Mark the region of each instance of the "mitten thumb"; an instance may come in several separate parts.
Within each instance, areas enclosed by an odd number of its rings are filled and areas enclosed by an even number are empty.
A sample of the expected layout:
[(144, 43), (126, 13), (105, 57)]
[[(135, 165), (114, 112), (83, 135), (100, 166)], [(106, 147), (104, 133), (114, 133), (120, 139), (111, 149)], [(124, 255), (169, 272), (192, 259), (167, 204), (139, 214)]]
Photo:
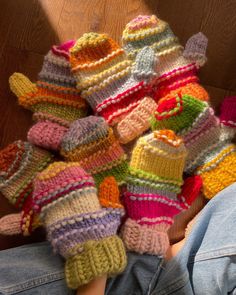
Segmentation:
[(198, 196), (202, 187), (202, 180), (200, 176), (196, 175), (195, 175), (185, 179), (181, 192), (179, 193), (177, 197), (183, 209), (188, 209), (194, 201)]
[(202, 33), (200, 32), (190, 37), (187, 42), (185, 46), (185, 48), (183, 54), (184, 57), (196, 63), (198, 67), (202, 67), (206, 62), (207, 61), (206, 52), (208, 44), (208, 40), (206, 36)]
[(18, 98), (19, 104), (26, 108), (28, 108), (28, 103), (31, 97), (35, 95), (34, 94), (37, 90), (37, 86), (28, 79), (27, 77), (20, 73), (15, 73), (11, 75), (9, 79), (9, 85), (11, 90)]
[(116, 179), (112, 176), (108, 176), (110, 177), (106, 177), (100, 185), (99, 188), (99, 194), (98, 196), (101, 206), (107, 208), (123, 208), (123, 206), (120, 201), (120, 194), (118, 186)]
[(137, 54), (134, 67), (132, 71), (134, 76), (137, 80), (142, 80), (148, 82), (157, 75), (155, 71), (158, 61), (158, 59), (155, 55), (155, 54), (154, 50), (150, 47), (146, 46)]
[(10, 214), (5, 216), (0, 219), (0, 234), (5, 235), (16, 235), (21, 234), (21, 213), (17, 213), (15, 214)]

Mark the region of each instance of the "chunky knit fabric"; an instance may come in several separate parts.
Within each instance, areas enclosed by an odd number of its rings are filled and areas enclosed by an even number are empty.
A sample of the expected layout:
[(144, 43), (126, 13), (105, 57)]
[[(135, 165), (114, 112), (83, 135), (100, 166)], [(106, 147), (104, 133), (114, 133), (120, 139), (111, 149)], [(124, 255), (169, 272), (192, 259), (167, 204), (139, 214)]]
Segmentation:
[(144, 46), (149, 46), (153, 49), (160, 55), (168, 54), (171, 52), (177, 51), (182, 48), (179, 43), (177, 37), (175, 36), (167, 23), (159, 19), (154, 15), (149, 16), (145, 15), (140, 15), (129, 22), (126, 26), (122, 36), (122, 40), (125, 51), (128, 53), (129, 58), (135, 59), (136, 55), (141, 51)]
[[(122, 236), (125, 244), (128, 250), (135, 251), (139, 253), (146, 253), (158, 255), (164, 255), (169, 245), (169, 240), (167, 235), (167, 231), (173, 222), (173, 217), (183, 210), (188, 208), (193, 199), (190, 192), (186, 199), (180, 194), (183, 181), (182, 176), (185, 163), (186, 151), (182, 140), (169, 130), (164, 130), (160, 131), (156, 131), (139, 139), (136, 146), (133, 151), (129, 168), (129, 174), (127, 180), (127, 191), (124, 195), (124, 201), (127, 212), (128, 218), (122, 230)], [(192, 183), (192, 188), (197, 186)], [(196, 178), (198, 188), (199, 183)], [(191, 190), (187, 189), (188, 193)]]
[[(81, 94), (89, 103), (92, 108), (97, 115), (103, 116), (109, 125), (115, 125), (123, 120), (126, 116), (132, 112), (133, 116), (141, 115), (139, 104), (144, 104), (144, 99), (147, 91), (146, 86), (146, 81), (155, 73), (151, 71), (155, 65), (155, 60), (151, 53), (149, 47), (140, 53), (140, 61), (133, 69), (133, 64), (131, 60), (127, 59), (125, 52), (115, 41), (105, 34), (87, 33), (82, 36), (71, 50), (71, 63), (72, 69), (77, 81), (77, 88), (82, 91)], [(145, 112), (136, 128), (136, 133), (140, 134), (149, 127)], [(133, 139), (122, 132), (118, 134), (121, 141), (126, 142)], [(153, 113), (153, 103), (150, 103), (148, 111), (150, 115)], [(124, 124), (129, 125), (129, 119)], [(118, 132), (122, 129), (118, 128)]]
[[(71, 73), (69, 59), (69, 49), (74, 45), (74, 41), (69, 41), (59, 46), (53, 46), (49, 52), (45, 57), (42, 69), (39, 74), (37, 83), (33, 84), (27, 77), (19, 73), (14, 73), (9, 80), (11, 90), (15, 93), (18, 98), (20, 105), (30, 110), (34, 113), (33, 117), (37, 122), (46, 121), (48, 126), (40, 131), (45, 131), (45, 134), (38, 134), (37, 132), (38, 126), (30, 130), (28, 138), (31, 142), (46, 148), (50, 148), (50, 143), (47, 143), (48, 133), (55, 131), (63, 132), (65, 127), (68, 127), (71, 122), (86, 115), (87, 108), (85, 100), (81, 98), (80, 93), (76, 88), (76, 81)], [(50, 141), (54, 145), (52, 137)], [(42, 137), (45, 141), (45, 145), (42, 139)]]
[(35, 145), (42, 147), (43, 147), (50, 150), (57, 151), (60, 149), (60, 144), (63, 137), (68, 130), (68, 128), (60, 125), (56, 123), (46, 120), (47, 121), (41, 121), (36, 124), (32, 126), (28, 132), (27, 137), (28, 140)]
[[(209, 106), (207, 102), (200, 101), (188, 95), (182, 95), (171, 96), (169, 95), (164, 98), (158, 103), (158, 107), (152, 120), (152, 126), (153, 130), (170, 128), (183, 137), (188, 153), (185, 168), (186, 173), (195, 173), (200, 174), (203, 178), (203, 189), (207, 198), (211, 198), (217, 193), (219, 188), (228, 186), (228, 182), (233, 183), (236, 179), (236, 175), (234, 171), (234, 148), (229, 154), (233, 154), (230, 156), (232, 163), (232, 171), (224, 162), (230, 163), (226, 158), (228, 153), (224, 152), (227, 148), (234, 135), (234, 131), (233, 129), (221, 127), (219, 120), (214, 114), (213, 109)], [(203, 175), (203, 171), (207, 170), (201, 166), (205, 167), (210, 165), (212, 172)], [(218, 177), (214, 177), (214, 175), (218, 175), (222, 185), (219, 185)], [(223, 169), (219, 167), (224, 167)]]
[[(122, 216), (124, 211), (121, 205), (117, 206), (119, 202), (119, 196), (111, 195), (109, 189), (102, 188), (107, 192), (103, 194), (103, 198), (107, 199), (106, 206), (102, 208), (99, 201), (93, 178), (82, 169), (78, 163), (70, 163), (56, 162), (51, 165), (36, 177), (33, 199), (34, 201), (34, 210), (39, 213), (42, 220), (47, 230), (48, 239), (52, 244), (54, 251), (59, 253), (66, 259), (65, 270), (66, 281), (69, 287), (75, 289), (81, 285), (86, 284), (95, 278), (104, 275), (113, 275), (119, 273), (124, 269), (126, 262), (126, 256), (123, 244), (119, 237), (116, 234)], [(106, 181), (102, 186), (106, 186)], [(115, 201), (114, 207), (112, 200)]]
[(214, 151), (205, 158), (205, 163), (197, 168), (196, 174), (200, 175), (202, 179), (203, 183), (203, 192), (207, 199), (211, 199), (219, 192), (232, 184), (236, 181), (236, 148), (235, 144), (228, 143), (223, 146), (215, 147)]
[(155, 111), (157, 105), (154, 100), (150, 97), (145, 97), (144, 99), (140, 101), (139, 105), (132, 111), (119, 123), (117, 125), (115, 129), (118, 138), (121, 143), (125, 144), (137, 138), (143, 133), (150, 128), (150, 120)]
[(72, 123), (68, 131), (62, 139), (60, 154), (68, 161), (76, 161), (88, 172), (92, 174), (98, 186), (107, 176), (114, 176), (119, 184), (124, 182), (127, 172), (127, 158), (119, 142), (114, 135), (112, 128), (108, 126), (103, 117), (90, 116), (79, 120)]
[(199, 85), (198, 82), (197, 72), (198, 68), (204, 64), (206, 60), (205, 53), (207, 45), (207, 38), (201, 33), (196, 34), (189, 39), (184, 50), (171, 30), (168, 24), (153, 15), (151, 16), (139, 16), (131, 21), (127, 24), (122, 37), (124, 48), (130, 58), (136, 57), (136, 63), (138, 59), (137, 55), (143, 47), (148, 46), (153, 49), (158, 60), (156, 64), (154, 79), (152, 82), (152, 96), (157, 100), (169, 93), (173, 94), (179, 92), (179, 90), (185, 94), (193, 95), (201, 100), (208, 100), (208, 95), (204, 88)]
[[(16, 141), (0, 151), (0, 191), (9, 201), (16, 208), (22, 210), (21, 219), (21, 225), (14, 226), (14, 220), (17, 220), (17, 225), (19, 218), (15, 216), (4, 217), (4, 220), (0, 220), (0, 227), (2, 232), (7, 233), (9, 229), (11, 233), (18, 233), (18, 231), (12, 231), (12, 227), (21, 229), (22, 233), (26, 235), (30, 234), (33, 229), (37, 226), (37, 220), (33, 213), (31, 203), (32, 199), (33, 181), (37, 173), (43, 170), (53, 158), (50, 153), (34, 146), (29, 143), (21, 141)], [(13, 221), (13, 224), (9, 223)]]
[(228, 97), (224, 98), (223, 103), (222, 101), (221, 108), (220, 119), (221, 123), (227, 126), (231, 127), (236, 128), (236, 96), (232, 96), (234, 97)]

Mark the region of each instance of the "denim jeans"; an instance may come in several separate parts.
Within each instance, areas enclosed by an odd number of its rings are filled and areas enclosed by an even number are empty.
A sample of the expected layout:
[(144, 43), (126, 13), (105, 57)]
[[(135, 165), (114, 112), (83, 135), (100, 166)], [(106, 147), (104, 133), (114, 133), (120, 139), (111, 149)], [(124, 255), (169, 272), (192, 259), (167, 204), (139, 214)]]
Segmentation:
[[(188, 295), (195, 294), (203, 295), (236, 294), (236, 183), (221, 192), (208, 203), (202, 211), (187, 240), (180, 252), (174, 258), (167, 262), (162, 257), (147, 255), (140, 255), (133, 253), (128, 253), (128, 264), (126, 269), (121, 275), (108, 279), (106, 290), (106, 295), (144, 295), (184, 294)], [(64, 279), (64, 261), (57, 255), (53, 254), (48, 242), (41, 243), (0, 251), (0, 294), (16, 294), (25, 295), (48, 294), (52, 295), (75, 294), (75, 291), (69, 290), (66, 286)], [(96, 289), (93, 293), (96, 295)]]

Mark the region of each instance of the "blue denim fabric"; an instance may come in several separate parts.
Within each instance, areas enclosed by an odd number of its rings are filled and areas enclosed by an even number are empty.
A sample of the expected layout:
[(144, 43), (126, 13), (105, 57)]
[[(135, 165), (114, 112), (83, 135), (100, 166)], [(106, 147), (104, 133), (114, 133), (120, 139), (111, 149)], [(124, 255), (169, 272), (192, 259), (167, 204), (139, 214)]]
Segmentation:
[(203, 209), (184, 246), (175, 258), (163, 265), (164, 269), (159, 276), (158, 282), (153, 288), (151, 295), (181, 294), (185, 294), (189, 295), (194, 294), (201, 295), (210, 294), (214, 295), (227, 294), (236, 294), (236, 183), (224, 190), (212, 199)]
[[(144, 295), (184, 294), (188, 295), (195, 294), (208, 295), (229, 294), (236, 295), (236, 183), (223, 191), (206, 205), (192, 230), (190, 235), (182, 249), (176, 257), (165, 263), (164, 258), (148, 255), (140, 255), (133, 253), (128, 253), (128, 265), (124, 273), (114, 278), (108, 280), (106, 291), (106, 295)], [(49, 243), (46, 242), (0, 251), (0, 295), (13, 294), (28, 295), (35, 294), (48, 294), (52, 295), (75, 294), (75, 292), (68, 289), (64, 280), (64, 261), (57, 255), (53, 254)], [(96, 295), (96, 289), (93, 293)]]
[(54, 255), (48, 242), (27, 245), (11, 249), (0, 251), (0, 294), (4, 294), (34, 295), (41, 294), (46, 295), (48, 294), (53, 295), (66, 294), (70, 295), (75, 293), (68, 289), (64, 280), (64, 261), (60, 256)]

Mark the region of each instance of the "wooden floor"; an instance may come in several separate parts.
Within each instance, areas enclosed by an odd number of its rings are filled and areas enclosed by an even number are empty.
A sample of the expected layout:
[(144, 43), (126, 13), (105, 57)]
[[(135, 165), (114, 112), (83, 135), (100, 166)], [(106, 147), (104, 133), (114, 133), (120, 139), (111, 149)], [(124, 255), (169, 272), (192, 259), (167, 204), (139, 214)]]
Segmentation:
[[(106, 32), (119, 42), (121, 34), (126, 23), (139, 14), (156, 14), (161, 18), (169, 22), (173, 30), (184, 45), (187, 39), (193, 34), (201, 31), (209, 38), (208, 57), (208, 63), (201, 71), (201, 81), (210, 93), (213, 105), (218, 109), (220, 102), (225, 95), (236, 95), (236, 0), (124, 0), (1, 0), (0, 19), (0, 148), (17, 139), (26, 139), (26, 134), (31, 122), (31, 113), (19, 107), (14, 96), (9, 92), (8, 79), (14, 71), (19, 71), (29, 76), (32, 80), (36, 80), (37, 76), (42, 64), (43, 58), (52, 45), (69, 39), (78, 38), (82, 34), (89, 31)], [(0, 237), (0, 249), (40, 239), (41, 235), (35, 234), (31, 239), (7, 238)], [(0, 217), (13, 211), (12, 207), (0, 196)]]

